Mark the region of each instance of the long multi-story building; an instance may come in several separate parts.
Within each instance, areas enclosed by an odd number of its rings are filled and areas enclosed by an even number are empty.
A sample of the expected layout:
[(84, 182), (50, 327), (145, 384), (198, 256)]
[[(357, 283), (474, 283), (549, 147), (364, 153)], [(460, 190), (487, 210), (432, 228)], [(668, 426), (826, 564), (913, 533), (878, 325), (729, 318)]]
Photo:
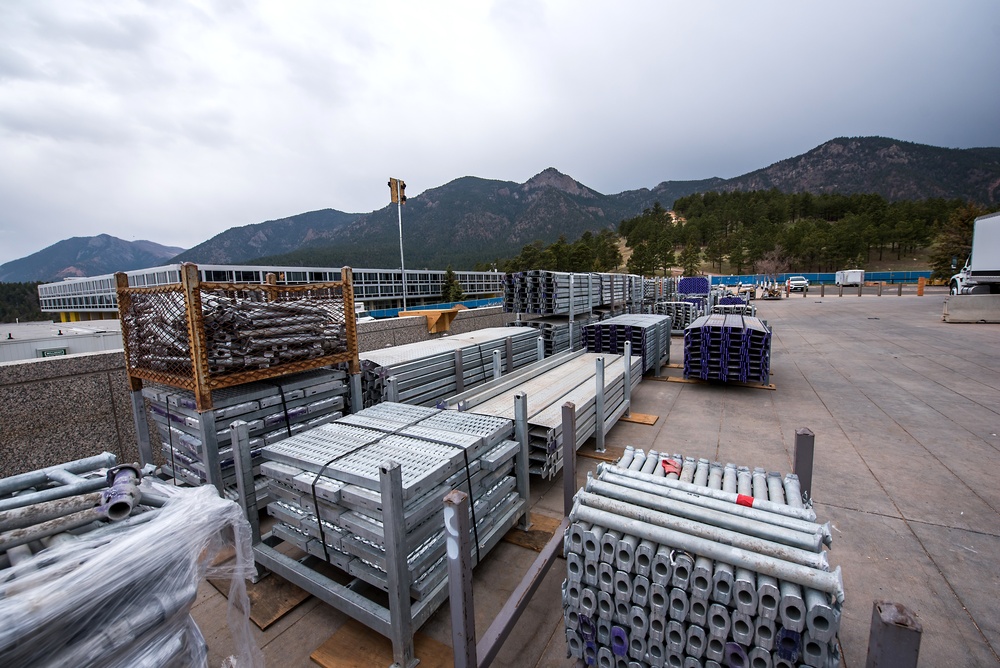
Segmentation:
[[(118, 309), (114, 274), (93, 277), (68, 279), (58, 282), (39, 285), (38, 289), (41, 311), (48, 313), (58, 313), (62, 322), (116, 318)], [(341, 280), (341, 268), (234, 265), (198, 265), (201, 280), (206, 282), (265, 283), (267, 274), (274, 273), (278, 284), (290, 285), (336, 281)], [(352, 269), (355, 300), (364, 302), (367, 311), (373, 312), (397, 310), (403, 306), (403, 275), (399, 269)], [(440, 303), (446, 271), (438, 270), (406, 270), (406, 308)], [(455, 277), (461, 285), (467, 300), (485, 300), (503, 297), (502, 273), (457, 271)], [(146, 287), (180, 283), (180, 264), (175, 264), (126, 272), (131, 286)]]

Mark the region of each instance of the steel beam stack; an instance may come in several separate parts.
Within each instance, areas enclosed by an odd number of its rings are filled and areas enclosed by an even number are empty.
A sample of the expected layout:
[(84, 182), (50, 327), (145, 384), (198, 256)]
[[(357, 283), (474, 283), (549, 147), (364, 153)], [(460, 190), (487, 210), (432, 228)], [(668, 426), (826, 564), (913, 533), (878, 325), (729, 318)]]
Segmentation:
[(601, 283), (591, 274), (531, 270), (529, 271), (506, 274), (504, 278), (504, 312), (546, 315), (555, 315), (575, 313), (587, 313), (595, 306), (600, 305)]
[[(577, 317), (571, 322), (567, 316), (548, 316), (525, 321), (518, 321), (512, 324), (518, 326), (536, 328), (543, 340), (544, 354), (548, 357), (566, 351), (584, 348), (584, 341), (583, 328), (596, 320), (588, 313)], [(572, 329), (572, 346), (570, 339)]]
[(711, 309), (711, 313), (716, 314), (735, 314), (756, 317), (756, 306), (750, 303), (741, 296), (726, 295), (721, 297)]
[[(530, 472), (551, 479), (562, 467), (562, 427), (561, 408), (568, 400), (576, 406), (577, 449), (592, 436), (598, 435), (598, 406), (597, 359), (604, 359), (604, 385), (600, 397), (604, 421), (601, 439), (627, 410), (625, 387), (625, 362), (623, 356), (594, 354), (578, 351), (565, 353), (532, 365), (513, 374), (447, 400), (446, 407), (516, 420), (515, 397), (523, 394), (527, 399), (525, 426), (528, 435)], [(632, 355), (629, 371), (629, 394), (642, 378), (641, 357)]]
[[(508, 419), (385, 402), (264, 448), (261, 469), (273, 500), (267, 508), (278, 521), (271, 534), (333, 565), (349, 575), (387, 591), (389, 587), (388, 571), (396, 568), (387, 554), (383, 510), (398, 501), (402, 505), (404, 587), (413, 599), (441, 601), (447, 574), (441, 507), (442, 497), (453, 488), (470, 493), (477, 546), (475, 559), (485, 555), (525, 512), (526, 499), (521, 496), (514, 465), (521, 446), (511, 439), (514, 424)], [(391, 460), (401, 465), (401, 487), (389, 493), (395, 499), (385, 498), (380, 485), (380, 466)]]
[[(114, 466), (114, 455), (106, 454), (0, 480), (0, 620), (0, 666), (206, 666), (207, 645), (190, 612), (203, 576), (232, 578), (231, 602), (242, 596), (245, 608), (229, 610), (238, 665), (263, 665), (250, 632), (244, 580), (254, 574), (254, 562), (247, 548), (249, 527), (238, 506), (218, 498), (214, 488), (180, 489), (141, 477), (140, 471), (134, 466)], [(236, 547), (236, 561), (217, 568), (212, 565), (222, 549)]]
[(702, 315), (699, 311), (697, 305), (686, 301), (664, 301), (656, 304), (653, 311), (657, 314), (667, 316), (671, 318), (671, 334), (683, 334), (684, 329), (690, 325), (693, 321)]
[(684, 330), (684, 377), (727, 382), (748, 382), (768, 384), (770, 371), (771, 331), (762, 321), (755, 317), (732, 314), (715, 314), (700, 317)]
[(831, 573), (824, 548), (831, 544), (830, 525), (817, 523), (814, 510), (803, 507), (797, 477), (745, 467), (628, 449), (617, 465), (600, 464), (597, 473), (577, 495), (564, 545), (568, 576), (563, 584), (564, 619), (569, 653), (589, 666), (668, 666), (714, 668), (725, 666), (819, 667), (834, 668), (841, 663), (837, 641), (844, 590), (839, 566)]
[(650, 314), (657, 303), (675, 298), (677, 291), (677, 279), (670, 277), (643, 278), (643, 312)]
[(642, 370), (658, 369), (669, 361), (671, 329), (671, 319), (666, 316), (658, 315), (626, 314), (583, 327), (587, 351), (594, 353), (609, 353), (623, 354), (625, 341), (631, 342), (632, 353), (642, 356)]
[(230, 423), (238, 418), (249, 424), (255, 466), (259, 464), (259, 452), (266, 445), (341, 417), (348, 392), (347, 374), (341, 370), (319, 369), (221, 389), (213, 392), (214, 409), (198, 412), (194, 392), (147, 382), (141, 391), (159, 435), (167, 473), (190, 484), (201, 485), (209, 481), (210, 460), (218, 463), (225, 486), (230, 489), (235, 484)]
[[(371, 406), (390, 400), (422, 406), (433, 406), (446, 397), (482, 383), (493, 378), (493, 352), (499, 350), (503, 374), (537, 360), (537, 332), (506, 327), (496, 327), (363, 353), (361, 361), (364, 405)], [(391, 389), (387, 382), (390, 377), (395, 378), (395, 389)]]

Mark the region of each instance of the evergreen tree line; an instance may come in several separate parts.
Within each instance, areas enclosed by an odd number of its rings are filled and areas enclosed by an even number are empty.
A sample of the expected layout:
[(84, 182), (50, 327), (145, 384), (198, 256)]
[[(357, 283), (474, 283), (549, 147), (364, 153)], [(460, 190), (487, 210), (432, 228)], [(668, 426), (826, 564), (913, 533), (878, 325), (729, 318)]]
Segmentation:
[(934, 242), (958, 224), (957, 220), (980, 215), (986, 211), (957, 199), (935, 199), (889, 202), (879, 195), (787, 194), (772, 190), (764, 191), (696, 194), (676, 200), (672, 209), (677, 218), (657, 204), (636, 217), (621, 222), (618, 229), (633, 251), (630, 271), (646, 274), (664, 266), (684, 266), (686, 275), (699, 264), (696, 257), (721, 273), (726, 266), (731, 273), (769, 273), (777, 271), (833, 271), (845, 268), (862, 267), (876, 259), (902, 256), (931, 246), (934, 253)]
[(577, 241), (569, 243), (563, 235), (554, 243), (546, 246), (541, 240), (525, 246), (518, 255), (507, 260), (499, 260), (490, 264), (476, 264), (475, 271), (488, 271), (494, 269), (509, 273), (531, 270), (545, 270), (567, 272), (610, 272), (615, 270), (622, 264), (622, 256), (619, 247), (619, 236), (611, 230), (605, 229), (596, 233), (585, 231)]
[(9, 283), (0, 283), (0, 322), (5, 323), (41, 321), (52, 319), (41, 312), (39, 304), (37, 287), (39, 282)]

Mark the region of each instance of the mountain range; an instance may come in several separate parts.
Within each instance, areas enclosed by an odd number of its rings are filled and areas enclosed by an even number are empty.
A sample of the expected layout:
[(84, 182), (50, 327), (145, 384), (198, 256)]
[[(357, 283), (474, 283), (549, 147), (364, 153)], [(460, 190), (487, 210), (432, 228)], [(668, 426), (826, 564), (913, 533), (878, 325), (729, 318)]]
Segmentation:
[(56, 281), (66, 278), (98, 275), (162, 265), (168, 262), (184, 249), (176, 247), (166, 246), (147, 240), (127, 241), (105, 234), (90, 237), (75, 237), (60, 241), (31, 255), (0, 265), (0, 282)]
[[(715, 178), (693, 181), (665, 181), (651, 189), (643, 188), (606, 196), (549, 167), (523, 184), (465, 176), (410, 198), (403, 207), (402, 216), (407, 268), (465, 268), (518, 254), (523, 246), (537, 240), (550, 243), (563, 235), (571, 242), (586, 230), (614, 229), (621, 220), (635, 216), (658, 201), (668, 209), (677, 198), (699, 192), (774, 189), (786, 192), (836, 193), (877, 193), (889, 200), (957, 198), (988, 205), (1000, 203), (1000, 148), (949, 149), (878, 137), (835, 138), (806, 153), (732, 179)], [(250, 264), (315, 266), (395, 267), (399, 261), (398, 217), (395, 204), (369, 213), (347, 213), (329, 208), (230, 229), (172, 257), (126, 265), (126, 260), (138, 259), (137, 249), (129, 259), (90, 245), (86, 238), (66, 240), (25, 258), (0, 265), (0, 281), (53, 280), (83, 271), (91, 275), (170, 262), (191, 261), (204, 264)], [(114, 238), (100, 234), (104, 248)], [(88, 247), (95, 252), (85, 259)]]

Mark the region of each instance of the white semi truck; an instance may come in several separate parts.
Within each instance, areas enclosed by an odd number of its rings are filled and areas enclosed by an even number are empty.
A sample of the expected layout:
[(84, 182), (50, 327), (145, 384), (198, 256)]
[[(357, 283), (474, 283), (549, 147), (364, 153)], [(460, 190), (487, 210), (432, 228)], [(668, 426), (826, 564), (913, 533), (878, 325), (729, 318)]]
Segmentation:
[(973, 236), (971, 253), (962, 270), (950, 278), (950, 291), (951, 295), (968, 294), (1000, 294), (1000, 212), (977, 217), (974, 222)]

